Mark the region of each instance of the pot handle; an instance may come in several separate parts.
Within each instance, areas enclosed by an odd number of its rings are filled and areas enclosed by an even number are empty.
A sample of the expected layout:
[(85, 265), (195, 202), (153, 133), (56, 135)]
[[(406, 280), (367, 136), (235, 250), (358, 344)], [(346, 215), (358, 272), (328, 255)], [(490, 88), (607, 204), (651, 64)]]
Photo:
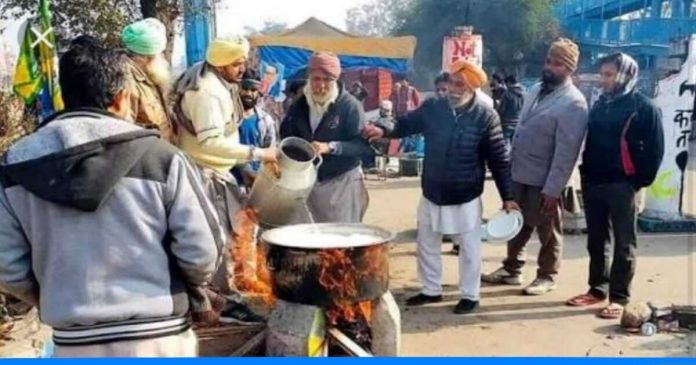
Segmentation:
[(316, 161), (315, 168), (318, 170), (323, 163), (323, 157), (319, 154), (318, 153), (314, 160), (315, 163)]

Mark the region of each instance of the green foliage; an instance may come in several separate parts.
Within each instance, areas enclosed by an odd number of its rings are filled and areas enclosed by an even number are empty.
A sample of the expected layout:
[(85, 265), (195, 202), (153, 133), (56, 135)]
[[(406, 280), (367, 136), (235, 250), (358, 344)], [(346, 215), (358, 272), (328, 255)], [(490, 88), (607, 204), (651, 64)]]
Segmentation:
[(415, 81), (422, 86), (430, 86), (432, 79), (441, 71), (443, 38), (457, 26), (474, 26), (474, 32), (483, 36), (484, 48), (484, 67), (490, 71), (494, 70), (507, 73), (530, 74), (538, 74), (547, 46), (558, 34), (558, 25), (552, 13), (552, 6), (555, 0), (373, 0), (368, 3), (350, 10), (347, 21), (350, 31), (368, 35), (415, 35), (418, 41), (414, 63)]
[[(89, 34), (110, 44), (118, 44), (120, 30), (131, 21), (139, 17), (139, 9), (137, 1), (131, 0), (51, 0), (50, 5), (53, 16), (53, 24), (59, 44), (65, 44), (73, 37), (80, 34)], [(28, 14), (36, 15), (38, 11), (38, 0), (2, 0), (0, 4), (0, 19), (9, 19)]]

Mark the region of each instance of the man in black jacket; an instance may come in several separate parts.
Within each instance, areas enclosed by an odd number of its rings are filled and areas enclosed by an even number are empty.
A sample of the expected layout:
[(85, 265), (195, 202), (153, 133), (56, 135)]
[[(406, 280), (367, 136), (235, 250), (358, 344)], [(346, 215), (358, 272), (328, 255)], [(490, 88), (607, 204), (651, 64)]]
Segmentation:
[[(608, 297), (610, 304), (599, 313), (599, 317), (611, 319), (621, 317), (623, 308), (630, 300), (630, 285), (635, 272), (636, 226), (636, 211), (635, 196), (640, 189), (652, 183), (660, 166), (664, 150), (664, 140), (660, 111), (646, 96), (635, 90), (639, 66), (630, 56), (619, 52), (602, 59), (600, 73), (604, 93), (590, 111), (588, 132), (581, 171), (588, 232), (588, 251), (590, 256), (589, 275), (589, 291), (569, 300), (568, 304), (572, 306), (586, 306), (604, 302)], [(610, 226), (613, 230), (615, 243), (613, 261), (610, 267)]]
[(365, 124), (365, 116), (361, 103), (345, 89), (342, 83), (338, 82), (341, 71), (339, 59), (335, 54), (327, 52), (318, 52), (311, 57), (309, 63), (309, 79), (302, 96), (291, 106), (281, 126), (281, 138), (298, 137), (309, 141), (323, 157), (323, 163), (318, 170), (318, 181), (308, 199), (308, 206), (315, 222), (361, 222), (368, 205), (369, 199), (360, 167), (362, 157), (373, 152), (366, 141), (361, 138), (360, 132)]
[(510, 143), (512, 142), (512, 138), (516, 127), (519, 122), (524, 101), (525, 96), (524, 87), (519, 83), (514, 75), (510, 75), (505, 78), (506, 89), (502, 96), (497, 110), (501, 119), (502, 126), (505, 139)]
[(441, 272), (442, 267), (441, 254), (442, 235), (449, 235), (459, 247), (459, 262), (461, 299), (454, 309), (454, 313), (461, 314), (472, 312), (478, 307), (481, 269), (481, 226), (482, 204), (480, 198), (483, 190), (485, 177), (485, 161), (491, 170), (506, 210), (519, 209), (512, 196), (509, 157), (502, 134), (499, 118), (493, 109), (483, 104), (475, 93), (475, 89), (486, 83), (486, 75), (476, 64), (460, 60), (453, 65), (447, 98), (435, 98), (427, 100), (421, 107), (399, 119), (395, 126), (367, 126), (364, 132), (365, 137), (371, 139), (384, 137), (398, 138), (419, 133), (424, 134), (426, 147), (422, 181), (423, 196), (418, 209), (418, 227), (417, 250), (419, 275), (423, 286), (421, 293), (407, 300), (407, 305), (415, 306), (442, 301)]

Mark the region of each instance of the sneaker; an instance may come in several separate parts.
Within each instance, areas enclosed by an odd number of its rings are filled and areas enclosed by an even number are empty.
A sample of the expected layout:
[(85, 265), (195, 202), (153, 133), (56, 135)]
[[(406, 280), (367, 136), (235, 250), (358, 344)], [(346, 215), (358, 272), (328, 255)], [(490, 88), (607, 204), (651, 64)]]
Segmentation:
[(542, 295), (547, 293), (555, 289), (556, 289), (556, 283), (552, 280), (545, 278), (536, 278), (529, 286), (524, 289), (524, 293), (528, 295)]
[(503, 266), (492, 273), (488, 274), (482, 274), (481, 279), (484, 283), (494, 284), (517, 285), (521, 285), (523, 281), (523, 276), (520, 274), (514, 274), (507, 271)]
[(474, 312), (479, 306), (479, 302), (466, 299), (461, 299), (457, 304), (454, 309), (453, 312), (456, 314), (466, 314)]
[(220, 323), (229, 324), (235, 324), (248, 325), (264, 323), (265, 319), (252, 311), (244, 304), (234, 302), (230, 302), (226, 309), (220, 314)]
[(406, 299), (406, 306), (420, 306), (425, 304), (441, 302), (443, 300), (442, 295), (432, 296), (426, 295), (421, 293), (410, 298)]

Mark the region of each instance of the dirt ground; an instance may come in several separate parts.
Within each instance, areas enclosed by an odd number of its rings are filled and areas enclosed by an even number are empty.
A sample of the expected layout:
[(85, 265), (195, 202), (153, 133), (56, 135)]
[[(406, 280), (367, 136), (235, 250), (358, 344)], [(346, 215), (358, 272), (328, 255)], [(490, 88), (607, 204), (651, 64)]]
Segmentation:
[[(452, 244), (443, 244), (443, 283), (445, 287), (445, 302), (416, 308), (406, 308), (403, 303), (407, 297), (417, 293), (420, 287), (417, 275), (415, 252), (415, 239), (416, 209), (420, 196), (419, 180), (411, 178), (390, 179), (386, 182), (376, 182), (373, 175), (368, 183), (371, 200), (365, 223), (377, 225), (391, 230), (397, 234), (391, 253), (391, 288), (402, 311), (402, 355), (407, 356), (637, 356), (645, 357), (660, 356), (696, 356), (696, 336), (661, 334), (649, 337), (627, 335), (618, 327), (618, 322), (599, 319), (595, 316), (601, 307), (574, 309), (563, 304), (567, 299), (586, 290), (588, 260), (585, 247), (586, 235), (566, 236), (558, 290), (541, 297), (521, 296), (521, 287), (482, 287), (481, 307), (477, 313), (469, 315), (454, 315), (451, 310), (458, 300), (457, 286), (457, 259), (448, 252)], [(658, 235), (640, 234), (639, 241), (637, 272), (633, 284), (633, 301), (646, 301), (657, 300), (680, 304), (694, 304), (694, 271), (689, 269), (693, 265), (696, 237), (684, 234)], [(484, 242), (483, 269), (488, 272), (498, 268), (506, 252), (505, 244), (500, 242)], [(500, 203), (493, 182), (487, 182), (484, 195), (484, 215), (489, 216), (499, 209)], [(539, 243), (535, 236), (529, 246), (527, 264), (524, 272), (526, 284), (534, 279)], [(687, 196), (696, 197), (696, 168), (690, 175), (690, 191)], [(691, 213), (696, 213), (694, 198), (687, 203)]]

